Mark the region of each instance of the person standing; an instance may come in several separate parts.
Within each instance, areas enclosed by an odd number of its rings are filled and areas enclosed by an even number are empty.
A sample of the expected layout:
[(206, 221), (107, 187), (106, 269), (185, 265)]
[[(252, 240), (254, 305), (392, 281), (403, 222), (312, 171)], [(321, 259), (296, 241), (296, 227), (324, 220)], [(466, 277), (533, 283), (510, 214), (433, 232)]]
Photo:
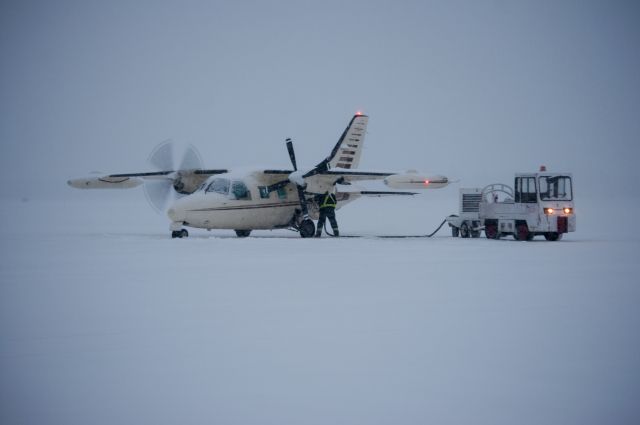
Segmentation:
[(334, 193), (327, 190), (324, 195), (319, 195), (318, 199), (319, 205), (319, 213), (320, 211), (315, 237), (320, 237), (327, 218), (329, 219), (331, 226), (333, 230), (334, 236), (339, 236), (339, 230), (335, 215), (335, 209), (337, 205), (336, 197)]

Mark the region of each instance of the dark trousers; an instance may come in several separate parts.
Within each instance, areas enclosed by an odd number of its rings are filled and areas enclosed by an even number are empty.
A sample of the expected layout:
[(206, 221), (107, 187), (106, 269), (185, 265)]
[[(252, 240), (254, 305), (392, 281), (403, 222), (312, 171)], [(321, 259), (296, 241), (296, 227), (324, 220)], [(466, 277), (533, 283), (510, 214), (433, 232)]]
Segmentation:
[(335, 215), (335, 208), (321, 208), (320, 211), (319, 218), (317, 226), (316, 235), (317, 236), (321, 235), (326, 219), (328, 218), (330, 222), (334, 234), (337, 236), (339, 232), (338, 230), (338, 226)]

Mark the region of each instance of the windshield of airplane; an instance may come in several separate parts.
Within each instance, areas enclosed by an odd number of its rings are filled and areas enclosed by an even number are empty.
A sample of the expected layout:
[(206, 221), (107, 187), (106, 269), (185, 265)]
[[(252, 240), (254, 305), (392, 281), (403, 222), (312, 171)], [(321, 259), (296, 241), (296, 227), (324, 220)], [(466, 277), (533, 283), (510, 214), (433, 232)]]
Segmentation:
[(224, 195), (228, 194), (230, 186), (230, 180), (223, 178), (216, 178), (208, 185), (206, 189), (206, 193), (212, 192), (219, 193)]
[(251, 198), (250, 192), (244, 182), (238, 180), (234, 180), (231, 187), (231, 191), (230, 196), (232, 199), (245, 200), (250, 200)]
[(567, 176), (543, 176), (539, 178), (540, 195), (540, 199), (544, 201), (572, 201), (572, 185), (571, 178)]

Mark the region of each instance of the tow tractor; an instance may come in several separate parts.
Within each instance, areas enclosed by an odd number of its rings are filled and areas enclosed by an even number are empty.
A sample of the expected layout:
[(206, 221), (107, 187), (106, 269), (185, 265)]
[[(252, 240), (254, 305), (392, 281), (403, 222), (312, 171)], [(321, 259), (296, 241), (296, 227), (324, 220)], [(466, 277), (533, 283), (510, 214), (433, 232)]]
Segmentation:
[(558, 241), (566, 233), (576, 231), (576, 218), (574, 212), (572, 177), (571, 173), (549, 173), (543, 165), (538, 173), (516, 173), (514, 183), (514, 188), (498, 183), (479, 188), (460, 189), (460, 205), (459, 214), (448, 216), (447, 221), (452, 230), (452, 237), (477, 238), (483, 229), (488, 239), (499, 239), (503, 236), (513, 235), (516, 240), (531, 240), (536, 236), (544, 236), (547, 241)]

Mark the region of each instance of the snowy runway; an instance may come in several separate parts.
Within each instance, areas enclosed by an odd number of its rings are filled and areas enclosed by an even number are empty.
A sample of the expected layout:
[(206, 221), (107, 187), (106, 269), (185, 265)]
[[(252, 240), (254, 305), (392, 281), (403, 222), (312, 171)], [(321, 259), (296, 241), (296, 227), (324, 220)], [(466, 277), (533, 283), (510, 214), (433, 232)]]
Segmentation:
[[(32, 226), (33, 203), (2, 208), (4, 226), (0, 267), (0, 359), (2, 370), (0, 397), (2, 423), (110, 424), (171, 423), (271, 424), (552, 423), (572, 424), (633, 423), (640, 415), (636, 401), (640, 388), (640, 362), (638, 256), (640, 241), (632, 238), (586, 238), (579, 232), (558, 243), (452, 239), (445, 230), (433, 239), (340, 239), (304, 240), (289, 232), (257, 232), (256, 237), (237, 239), (228, 232), (194, 232), (188, 240), (172, 240), (153, 220), (145, 225), (86, 215), (92, 205), (81, 206), (74, 223)], [(375, 227), (363, 225), (353, 233), (375, 234)], [(345, 209), (345, 228), (351, 219)]]

